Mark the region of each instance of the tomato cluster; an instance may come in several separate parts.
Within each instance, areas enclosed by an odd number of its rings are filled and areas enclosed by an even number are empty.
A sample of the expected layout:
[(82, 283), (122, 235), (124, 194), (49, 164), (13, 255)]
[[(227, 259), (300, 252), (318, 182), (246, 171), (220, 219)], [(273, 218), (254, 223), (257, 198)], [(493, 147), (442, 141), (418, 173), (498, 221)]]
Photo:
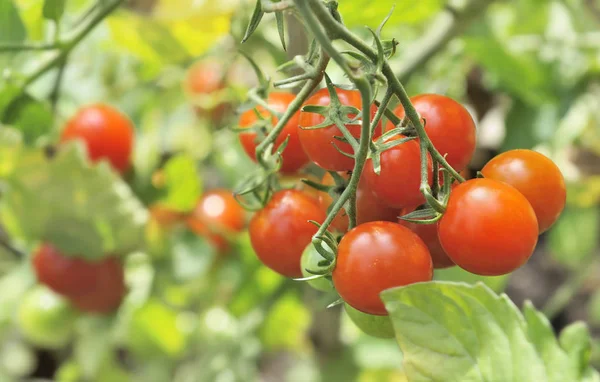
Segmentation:
[[(423, 145), (415, 131), (411, 133), (401, 106), (395, 110), (409, 136), (386, 134), (386, 141), (380, 140), (381, 126), (375, 127), (372, 150), (356, 187), (355, 212), (356, 226), (350, 230), (346, 203), (329, 223), (327, 236), (337, 235), (337, 249), (322, 241), (319, 250), (312, 244), (319, 225), (325, 221), (331, 206), (348, 187), (356, 159), (344, 154), (352, 153), (352, 146), (342, 138), (339, 120), (354, 122), (350, 113), (361, 108), (361, 99), (358, 91), (336, 89), (340, 105), (354, 108), (338, 108), (349, 112), (346, 120), (339, 119), (337, 124), (325, 122), (333, 113), (327, 108), (332, 102), (328, 88), (318, 91), (306, 101), (304, 109), (292, 117), (275, 142), (275, 148), (288, 138), (288, 144), (281, 153), (281, 170), (290, 174), (304, 168), (327, 170), (315, 192), (306, 189), (282, 189), (275, 192), (264, 208), (254, 214), (249, 227), (251, 242), (258, 257), (268, 267), (284, 276), (307, 278), (310, 285), (322, 291), (336, 291), (345, 303), (350, 318), (363, 330), (380, 337), (391, 337), (393, 332), (388, 318), (377, 318), (388, 314), (379, 295), (384, 289), (432, 280), (434, 269), (456, 266), (478, 275), (502, 275), (515, 270), (529, 259), (537, 242), (537, 236), (555, 222), (565, 203), (565, 183), (558, 169), (547, 157), (529, 150), (514, 150), (495, 157), (481, 170), (484, 176), (460, 183), (456, 180), (439, 197), (437, 218), (424, 221), (400, 218), (413, 211), (428, 208), (422, 193), (421, 171), (426, 169), (430, 188), (435, 177), (444, 184), (445, 171), (434, 177), (431, 151), (422, 156)], [(465, 106), (443, 95), (427, 94), (410, 99), (421, 118), (431, 146), (457, 171), (465, 170), (475, 152), (476, 126)], [(260, 118), (278, 120), (259, 107), (240, 116), (240, 127), (251, 128)], [(266, 101), (273, 110), (284, 110), (294, 97), (274, 92)], [(259, 142), (256, 132), (240, 134), (240, 140), (252, 160)], [(349, 123), (345, 126), (348, 133), (359, 140), (361, 131), (359, 124)], [(263, 123), (263, 137), (271, 125)], [(386, 132), (398, 127), (388, 122)], [(421, 157), (427, 160), (426, 167), (421, 166)], [(372, 116), (378, 109), (371, 107)]]

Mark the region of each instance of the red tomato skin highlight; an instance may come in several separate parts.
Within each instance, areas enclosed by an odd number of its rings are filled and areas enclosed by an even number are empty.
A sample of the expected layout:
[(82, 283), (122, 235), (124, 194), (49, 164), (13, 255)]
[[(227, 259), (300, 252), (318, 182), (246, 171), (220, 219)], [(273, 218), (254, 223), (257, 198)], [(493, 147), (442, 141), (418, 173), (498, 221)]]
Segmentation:
[(366, 223), (358, 226), (351, 230), (344, 236), (339, 244), (336, 266), (332, 274), (334, 285), (343, 300), (353, 307), (365, 313), (377, 315), (388, 315), (380, 296), (381, 291), (390, 288), (420, 282), (430, 281), (433, 276), (433, 264), (427, 247), (417, 235), (407, 228), (396, 223), (379, 221)]
[(536, 247), (538, 235), (538, 225), (534, 210), (524, 196), (514, 188), (504, 183), (489, 179), (472, 179), (457, 186), (452, 192), (444, 215), (439, 222), (439, 238), (443, 248), (456, 265), (472, 273), (487, 276), (495, 276), (510, 273), (526, 263)]
[(132, 123), (126, 116), (116, 109), (110, 106), (102, 104), (94, 104), (80, 108), (67, 123), (61, 134), (60, 143), (76, 139), (80, 140), (85, 144), (90, 160), (94, 162), (104, 159), (108, 160), (113, 168), (122, 174), (130, 167), (131, 156), (134, 139), (134, 128)]
[(560, 169), (549, 158), (535, 151), (522, 149), (517, 149), (502, 153), (490, 160), (481, 170), (484, 177), (507, 183), (515, 188), (525, 196), (532, 206), (538, 220), (540, 234), (547, 231), (558, 219), (566, 203), (566, 185)]
[(261, 262), (276, 272), (286, 277), (297, 278), (302, 277), (300, 262), (303, 251), (311, 241), (318, 228), (308, 221), (324, 222), (326, 216), (319, 206), (317, 200), (300, 191), (291, 189), (276, 192), (264, 208), (256, 213), (252, 218), (249, 225), (249, 231), (252, 246)]

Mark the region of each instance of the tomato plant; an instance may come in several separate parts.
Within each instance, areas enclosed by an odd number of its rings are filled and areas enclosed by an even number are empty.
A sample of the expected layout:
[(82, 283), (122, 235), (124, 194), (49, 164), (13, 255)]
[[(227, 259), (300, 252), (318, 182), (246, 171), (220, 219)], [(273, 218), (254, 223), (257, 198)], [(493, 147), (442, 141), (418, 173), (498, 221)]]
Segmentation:
[(502, 275), (513, 271), (523, 265), (532, 254), (537, 242), (538, 235), (537, 220), (533, 209), (525, 197), (514, 188), (504, 183), (488, 179), (473, 179), (459, 185), (452, 191), (446, 211), (439, 223), (439, 239), (448, 256), (460, 267), (470, 272), (481, 275)]
[[(349, 143), (341, 141), (335, 138), (344, 136), (337, 126), (332, 125), (316, 129), (310, 129), (310, 127), (318, 125), (325, 121), (325, 117), (319, 114), (302, 111), (300, 114), (299, 123), (300, 129), (298, 133), (302, 147), (312, 162), (327, 170), (336, 171), (346, 171), (351, 170), (354, 166), (354, 159), (344, 155), (335, 148), (352, 155), (353, 151)], [(336, 89), (336, 93), (342, 105), (354, 107), (361, 111), (362, 106), (360, 92), (353, 90)], [(330, 96), (328, 88), (323, 88), (318, 91), (305, 102), (304, 106), (309, 105), (326, 106), (330, 104)], [(353, 137), (359, 138), (361, 129), (358, 123), (344, 125)], [(373, 115), (376, 111), (376, 107), (373, 105), (371, 109)], [(376, 128), (377, 136), (380, 134), (381, 128)], [(356, 115), (349, 115), (350, 119)]]
[(344, 301), (353, 307), (365, 313), (380, 315), (386, 315), (387, 313), (379, 295), (385, 289), (431, 280), (433, 275), (433, 267), (431, 257), (426, 246), (418, 236), (407, 228), (396, 223), (388, 222), (370, 222), (358, 226), (347, 233), (342, 239), (339, 244), (336, 266), (332, 274), (334, 286)]
[[(387, 206), (378, 199), (368, 185), (365, 176), (360, 179), (356, 193), (356, 216), (357, 224), (361, 224), (372, 221), (396, 221), (398, 216), (401, 214), (399, 210)], [(346, 232), (348, 229), (349, 219), (346, 212), (343, 208), (336, 216), (331, 224), (333, 228), (341, 232)], [(326, 212), (329, 207), (333, 202), (332, 196), (324, 192), (319, 192), (319, 203), (322, 209)], [(336, 185), (333, 177), (327, 172), (321, 181), (321, 184), (331, 186)], [(344, 173), (340, 173), (341, 177), (348, 178), (348, 174)]]
[(544, 155), (531, 150), (513, 150), (502, 153), (490, 160), (483, 168), (481, 172), (485, 177), (506, 183), (514, 187), (525, 196), (535, 211), (538, 222), (540, 233), (546, 231), (556, 222), (566, 203), (566, 187), (564, 179), (558, 167), (548, 158)]
[(212, 190), (204, 194), (191, 214), (186, 218), (186, 222), (189, 228), (199, 235), (208, 237), (220, 252), (225, 252), (229, 249), (228, 240), (230, 240), (232, 234), (238, 233), (244, 229), (246, 221), (245, 212), (243, 208), (238, 204), (230, 190), (220, 189)]
[[(287, 145), (282, 154), (282, 158), (281, 171), (285, 173), (295, 173), (308, 163), (308, 158), (301, 146), (298, 129), (299, 113), (296, 113), (286, 124), (284, 128), (275, 141), (275, 147), (279, 147), (287, 138), (288, 140)], [(290, 102), (294, 100), (294, 95), (290, 93), (276, 92), (271, 92), (267, 101), (269, 107), (279, 112), (283, 112), (287, 109)], [(245, 151), (252, 160), (256, 161), (257, 131), (241, 132), (239, 138)], [(239, 122), (240, 128), (251, 128), (259, 119), (254, 110), (248, 110), (241, 115)], [(273, 125), (277, 124), (278, 118), (269, 114), (262, 106), (258, 106), (257, 109), (259, 114), (264, 118), (270, 118)], [(265, 135), (269, 131), (264, 131)]]
[[(432, 143), (442, 156), (446, 155), (446, 159), (450, 165), (459, 171), (465, 168), (469, 163), (474, 153), (476, 144), (476, 127), (472, 117), (466, 108), (451, 98), (436, 94), (422, 94), (410, 98), (411, 102), (424, 121), (425, 130)], [(401, 104), (395, 111), (396, 115), (401, 118), (405, 117), (404, 109)]]
[[(311, 273), (310, 271), (315, 272), (325, 272), (328, 266), (319, 265), (320, 263), (327, 262), (325, 258), (318, 252), (311, 242), (304, 250), (301, 257), (301, 269), (303, 277), (308, 277), (315, 276), (315, 273)], [(329, 291), (333, 290), (332, 282), (324, 277), (323, 277), (308, 281), (309, 285), (318, 290), (325, 291)]]
[(108, 105), (102, 104), (95, 104), (80, 108), (77, 112), (66, 124), (61, 134), (60, 142), (65, 142), (76, 139), (83, 141), (87, 149), (89, 157), (93, 162), (104, 159), (108, 160), (114, 169), (123, 174), (129, 168), (134, 139), (134, 128), (132, 122), (124, 115), (116, 109)]
[(260, 260), (271, 269), (287, 277), (302, 277), (300, 262), (303, 251), (311, 241), (312, 237), (317, 232), (317, 227), (308, 221), (323, 222), (325, 215), (315, 199), (297, 190), (283, 190), (274, 194), (272, 198), (266, 206), (252, 217), (249, 226), (249, 230), (252, 246)]
[[(381, 153), (381, 169), (379, 175), (375, 171), (372, 159), (368, 159), (365, 165), (364, 173), (369, 187), (375, 195), (379, 199), (390, 207), (399, 208), (413, 207), (421, 204), (425, 201), (420, 191), (421, 176), (420, 171), (420, 156), (419, 143), (413, 139), (393, 147)], [(429, 179), (431, 182), (431, 161), (428, 157), (428, 173)], [(392, 140), (402, 139), (402, 136), (397, 136)]]

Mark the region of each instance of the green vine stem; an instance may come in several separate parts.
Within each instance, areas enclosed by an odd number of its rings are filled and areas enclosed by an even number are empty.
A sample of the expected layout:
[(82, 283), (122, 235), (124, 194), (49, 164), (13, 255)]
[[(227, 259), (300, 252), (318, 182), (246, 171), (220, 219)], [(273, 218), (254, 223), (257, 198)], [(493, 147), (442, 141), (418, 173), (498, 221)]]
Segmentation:
[(51, 50), (60, 49), (61, 45), (57, 43), (50, 44), (28, 43), (29, 44), (2, 43), (0, 46), (0, 53), (8, 52), (25, 51), (34, 51)]
[(90, 20), (88, 23), (79, 30), (69, 39), (59, 44), (60, 52), (41, 66), (27, 77), (24, 82), (24, 87), (28, 86), (54, 67), (61, 64), (72, 50), (83, 39), (107, 16), (122, 4), (124, 0), (116, 0), (104, 7), (101, 7), (97, 5), (92, 5), (96, 9), (100, 9)]

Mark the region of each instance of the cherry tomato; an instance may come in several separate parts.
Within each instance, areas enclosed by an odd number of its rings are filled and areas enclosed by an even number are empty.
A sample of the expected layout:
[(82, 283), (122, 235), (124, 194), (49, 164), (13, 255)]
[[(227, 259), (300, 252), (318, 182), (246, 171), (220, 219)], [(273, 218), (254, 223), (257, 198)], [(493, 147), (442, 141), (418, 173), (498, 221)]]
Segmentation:
[[(285, 173), (294, 173), (307, 164), (309, 160), (301, 145), (298, 133), (299, 112), (296, 112), (284, 127), (281, 133), (275, 141), (275, 148), (284, 142), (287, 137), (289, 137), (288, 143), (282, 154), (283, 161), (281, 171)], [(267, 101), (269, 106), (273, 109), (280, 112), (284, 112), (295, 97), (293, 94), (280, 92), (271, 92)], [(256, 148), (259, 142), (256, 141), (257, 137), (257, 133), (253, 131), (240, 133), (239, 138), (244, 150), (252, 160), (256, 161)], [(248, 110), (241, 115), (239, 123), (240, 127), (244, 128), (248, 128), (257, 122), (258, 118), (254, 110)], [(256, 109), (265, 117), (269, 116), (268, 112), (259, 105)], [(278, 118), (271, 116), (273, 126), (277, 123)]]
[[(441, 155), (445, 155), (449, 164), (458, 171), (464, 169), (469, 163), (474, 153), (476, 144), (476, 127), (472, 117), (466, 108), (451, 98), (442, 95), (432, 94), (423, 94), (411, 98), (412, 103), (416, 110), (425, 121), (425, 130), (432, 143)], [(401, 104), (395, 111), (396, 115), (401, 118), (405, 117), (404, 109)], [(388, 129), (394, 126), (390, 123)]]
[(348, 232), (339, 243), (336, 266), (332, 274), (334, 286), (344, 301), (353, 307), (365, 313), (386, 316), (387, 312), (380, 296), (381, 291), (394, 287), (425, 281), (431, 281), (433, 274), (433, 267), (431, 257), (426, 246), (418, 236), (407, 228), (396, 223), (388, 222), (370, 222), (358, 226)]
[(230, 105), (225, 102), (216, 102), (215, 99), (221, 91), (226, 88), (225, 74), (223, 71), (223, 65), (215, 60), (206, 60), (202, 61), (198, 61), (189, 68), (184, 81), (184, 89), (189, 97), (193, 99), (194, 108), (198, 116), (203, 117), (207, 117), (215, 121), (220, 121), (229, 109)]
[(396, 337), (391, 320), (389, 316), (373, 315), (362, 312), (345, 303), (344, 305), (345, 311), (353, 323), (366, 334), (374, 337), (387, 339)]
[(472, 179), (457, 186), (451, 193), (445, 213), (439, 222), (438, 235), (443, 248), (456, 265), (474, 274), (489, 276), (502, 275), (513, 271), (525, 263), (533, 253), (538, 238), (538, 225), (534, 210), (524, 196), (513, 187), (501, 182), (489, 179)]
[(317, 232), (318, 228), (308, 221), (322, 222), (326, 217), (315, 199), (298, 190), (283, 190), (275, 193), (267, 205), (253, 216), (250, 222), (249, 229), (251, 244), (260, 260), (271, 269), (285, 276), (296, 278), (302, 277), (300, 262), (303, 251), (311, 241), (313, 235)]
[[(369, 188), (364, 174), (359, 181), (356, 196), (356, 215), (357, 225), (372, 221), (396, 221), (401, 212), (398, 209), (390, 208), (379, 200)], [(344, 232), (348, 231), (349, 217), (343, 208), (336, 216), (331, 225), (332, 228), (340, 232)], [(319, 192), (319, 203), (322, 209), (326, 212), (329, 207), (333, 202), (333, 198), (327, 193), (323, 192)], [(330, 173), (326, 173), (321, 181), (321, 184), (333, 186), (336, 183)], [(346, 179), (350, 178), (347, 172), (339, 174)]]
[(59, 250), (49, 243), (45, 243), (40, 246), (33, 255), (33, 266), (38, 279), (42, 283), (58, 293), (66, 296), (70, 296), (88, 293), (94, 290), (101, 279), (114, 277), (114, 275), (122, 272), (121, 265), (115, 257), (107, 257), (99, 261), (88, 261), (81, 258), (64, 256)]
[(488, 162), (482, 170), (482, 174), (487, 178), (503, 182), (513, 186), (525, 196), (535, 211), (539, 226), (539, 232), (541, 233), (549, 229), (557, 220), (565, 205), (566, 199), (566, 188), (564, 179), (558, 167), (546, 156), (531, 150), (518, 149), (505, 152), (497, 156)]
[[(425, 202), (424, 198), (420, 191), (420, 150), (418, 140), (411, 140), (386, 150), (380, 156), (381, 169), (379, 176), (375, 173), (372, 159), (368, 159), (365, 165), (363, 176), (365, 176), (369, 187), (378, 198), (384, 203), (393, 208), (404, 208), (422, 204)], [(429, 180), (431, 185), (432, 179), (432, 165), (431, 160), (428, 156)], [(404, 138), (403, 136), (397, 136), (391, 139), (399, 139)]]
[(310, 180), (316, 183), (320, 183), (320, 179), (316, 176), (311, 174), (294, 174), (288, 175), (282, 174), (284, 175), (279, 177), (279, 182), (282, 188), (287, 188), (294, 189), (302, 191), (307, 194), (314, 198), (318, 198), (320, 194), (318, 190), (310, 186), (302, 181), (304, 179)]
[(437, 269), (447, 268), (455, 265), (453, 261), (448, 256), (441, 245), (438, 235), (438, 224), (420, 224), (408, 222), (401, 219), (399, 219), (399, 223), (405, 226), (415, 233), (421, 238), (428, 248), (432, 258), (434, 268)]
[(37, 286), (25, 294), (20, 303), (17, 314), (17, 323), (20, 331), (26, 339), (34, 345), (39, 347), (51, 349), (59, 349), (65, 347), (71, 339), (74, 331), (74, 322), (76, 314), (69, 305), (68, 302), (47, 288), (42, 286)]
[(228, 251), (229, 247), (227, 236), (237, 233), (243, 230), (245, 226), (245, 211), (235, 199), (231, 191), (223, 189), (218, 189), (207, 192), (201, 199), (192, 213), (186, 220), (188, 227), (197, 234), (208, 237), (221, 253)]
[(82, 107), (67, 123), (61, 134), (60, 142), (65, 142), (76, 139), (82, 140), (86, 146), (90, 160), (95, 161), (105, 159), (109, 161), (113, 168), (123, 174), (129, 168), (134, 138), (134, 127), (131, 121), (123, 114), (111, 106), (99, 104)]
[[(326, 261), (326, 260), (316, 249), (312, 243), (309, 243), (303, 252), (301, 258), (301, 269), (303, 277), (309, 277), (316, 275), (307, 270), (316, 271), (321, 271), (326, 269), (328, 267), (319, 266), (319, 262)], [(323, 291), (331, 291), (334, 289), (331, 281), (324, 277), (312, 280), (307, 283), (315, 289)], [(324, 245), (324, 249), (328, 246)]]
[[(303, 148), (310, 159), (319, 166), (327, 170), (338, 171), (348, 171), (353, 169), (355, 160), (342, 154), (334, 147), (334, 144), (341, 150), (346, 153), (353, 154), (352, 146), (333, 137), (343, 137), (342, 133), (336, 126), (332, 125), (327, 127), (312, 130), (308, 129), (300, 129), (298, 134)], [(353, 90), (349, 90), (337, 89), (336, 91), (342, 105), (353, 106), (360, 110), (362, 109), (362, 104), (360, 92)], [(329, 106), (330, 102), (329, 90), (325, 88), (318, 91), (305, 102), (304, 106), (309, 105)], [(305, 112), (301, 112), (299, 122), (300, 127), (310, 127), (318, 125), (324, 121), (324, 117), (320, 114)], [(360, 138), (361, 128), (360, 124), (351, 124), (345, 126), (354, 137)], [(372, 104), (371, 111), (372, 116), (377, 112), (376, 106)], [(381, 132), (381, 128), (377, 127), (375, 136), (379, 136)]]
[(112, 258), (111, 268), (99, 274), (92, 290), (88, 292), (67, 296), (74, 307), (83, 312), (95, 314), (107, 314), (112, 312), (119, 307), (126, 292), (123, 267), (115, 258)]

